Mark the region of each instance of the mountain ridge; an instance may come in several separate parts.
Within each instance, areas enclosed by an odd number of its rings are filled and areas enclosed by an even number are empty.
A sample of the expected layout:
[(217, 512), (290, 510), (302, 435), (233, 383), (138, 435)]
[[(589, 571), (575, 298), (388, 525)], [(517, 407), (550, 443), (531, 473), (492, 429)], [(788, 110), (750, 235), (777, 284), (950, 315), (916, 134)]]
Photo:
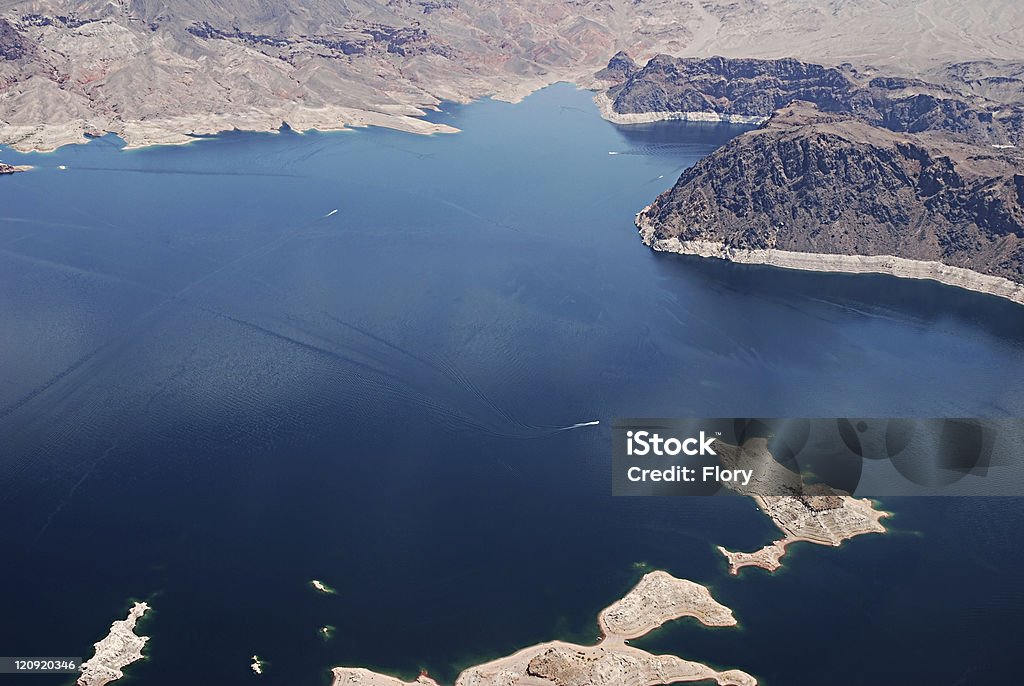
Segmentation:
[(0, 142), (22, 150), (44, 150), (84, 140), (86, 134), (116, 133), (130, 146), (187, 142), (194, 137), (231, 129), (276, 131), (285, 123), (295, 130), (381, 125), (422, 133), (449, 131), (418, 118), (445, 100), (463, 102), (488, 95), (512, 101), (558, 80), (593, 86), (593, 75), (617, 49), (648, 57), (658, 53), (705, 55), (713, 51), (732, 57), (794, 57), (831, 63), (883, 64), (910, 75), (944, 67), (952, 60), (975, 60), (976, 68), (944, 77), (970, 79), (981, 93), (1014, 87), (989, 76), (989, 62), (1019, 57), (1019, 45), (1024, 43), (1024, 10), (1010, 0), (994, 0), (981, 9), (946, 0), (930, 0), (898, 7), (876, 0), (836, 4), (823, 0), (793, 3), (737, 0), (682, 4), (666, 0), (517, 0), (496, 5), (478, 0), (350, 0), (342, 5), (323, 0), (253, 4), (199, 0), (126, 0), (117, 4), (98, 0), (22, 0), (5, 4), (0, 14)]

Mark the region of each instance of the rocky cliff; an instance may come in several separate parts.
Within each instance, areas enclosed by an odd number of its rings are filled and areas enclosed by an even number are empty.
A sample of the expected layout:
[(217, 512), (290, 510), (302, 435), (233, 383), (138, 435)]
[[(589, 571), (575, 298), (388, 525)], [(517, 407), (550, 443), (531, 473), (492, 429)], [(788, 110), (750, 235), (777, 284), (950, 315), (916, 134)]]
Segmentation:
[(764, 121), (778, 109), (798, 100), (815, 104), (820, 111), (851, 114), (873, 125), (899, 132), (946, 131), (960, 140), (979, 144), (998, 145), (1020, 144), (1024, 135), (1022, 110), (1018, 102), (996, 100), (969, 89), (964, 83), (947, 73), (946, 81), (962, 88), (907, 77), (873, 76), (872, 70), (860, 71), (849, 65), (832, 67), (790, 59), (679, 58), (658, 54), (641, 67), (621, 52), (596, 77), (612, 85), (604, 95), (611, 118), (627, 122), (631, 117), (657, 112), (664, 118), (680, 118), (681, 113), (713, 114), (724, 120)]
[(761, 123), (760, 128), (740, 136), (684, 173), (675, 185), (636, 217), (644, 241), (655, 249), (820, 271), (880, 272), (939, 281), (1024, 301), (1024, 155), (1018, 147), (1024, 140), (1024, 105), (1021, 101), (1020, 64), (987, 62), (945, 66), (936, 73), (943, 83), (846, 66), (828, 66), (787, 59), (677, 58), (659, 54), (642, 66), (620, 53), (596, 77), (609, 86), (597, 99), (606, 117), (623, 123), (679, 118)]

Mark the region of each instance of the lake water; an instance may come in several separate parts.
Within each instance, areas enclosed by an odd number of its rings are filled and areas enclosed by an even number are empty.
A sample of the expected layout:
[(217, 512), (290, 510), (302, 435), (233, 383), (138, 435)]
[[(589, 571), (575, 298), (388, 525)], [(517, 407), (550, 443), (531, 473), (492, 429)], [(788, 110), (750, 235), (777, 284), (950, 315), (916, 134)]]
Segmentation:
[[(1015, 683), (1024, 599), (1019, 582), (1022, 512), (1016, 499), (908, 499), (883, 503), (896, 512), (893, 535), (858, 538), (840, 549), (797, 545), (781, 573), (729, 577), (713, 545), (749, 550), (772, 540), (774, 529), (745, 498), (611, 498), (609, 422), (617, 416), (1020, 416), (1024, 410), (1024, 307), (938, 285), (879, 277), (797, 273), (651, 253), (636, 237), (632, 216), (690, 165), (743, 129), (722, 125), (671, 123), (622, 128), (601, 120), (586, 93), (560, 84), (514, 105), (484, 101), (430, 115), (464, 132), (429, 138), (377, 129), (325, 134), (227, 134), (187, 146), (125, 151), (110, 137), (40, 156), (1, 151), (4, 162), (36, 164), (37, 170), (0, 180), (0, 654), (85, 656), (135, 597), (156, 608), (143, 625), (149, 660), (128, 667), (129, 682), (141, 684), (326, 684), (331, 665), (368, 666), (411, 677), (422, 667), (447, 680), (468, 664), (552, 637), (593, 641), (597, 611), (627, 590), (648, 565), (708, 584), (735, 611), (742, 628), (709, 630), (681, 621), (646, 639), (642, 645), (749, 671), (771, 684)], [(308, 588), (314, 577), (338, 589), (328, 597)], [(267, 662), (258, 680), (247, 665), (255, 652)], [(66, 684), (64, 678), (39, 676), (31, 684)], [(323, 625), (337, 627), (331, 641), (317, 635)], [(559, 430), (592, 419), (602, 426)]]

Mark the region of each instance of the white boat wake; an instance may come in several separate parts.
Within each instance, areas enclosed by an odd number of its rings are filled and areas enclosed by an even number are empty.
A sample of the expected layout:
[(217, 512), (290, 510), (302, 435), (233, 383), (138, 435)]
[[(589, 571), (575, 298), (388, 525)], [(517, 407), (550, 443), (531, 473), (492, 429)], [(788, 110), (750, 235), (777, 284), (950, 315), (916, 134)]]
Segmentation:
[(557, 431), (564, 431), (591, 426), (596, 426), (600, 424), (600, 420), (595, 420), (593, 421), (577, 423), (569, 426), (558, 428)]

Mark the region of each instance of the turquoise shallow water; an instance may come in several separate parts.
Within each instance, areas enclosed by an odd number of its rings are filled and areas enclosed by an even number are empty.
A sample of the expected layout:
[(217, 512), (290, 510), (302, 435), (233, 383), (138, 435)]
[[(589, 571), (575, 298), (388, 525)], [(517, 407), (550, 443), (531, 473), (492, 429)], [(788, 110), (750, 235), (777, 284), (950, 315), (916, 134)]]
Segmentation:
[[(8, 654), (85, 654), (132, 597), (150, 599), (150, 659), (130, 669), (135, 684), (250, 683), (253, 652), (268, 661), (263, 684), (324, 684), (330, 665), (349, 664), (452, 678), (460, 665), (555, 636), (593, 640), (596, 613), (637, 580), (640, 561), (711, 585), (742, 621), (738, 631), (700, 629), (682, 622), (646, 640), (653, 647), (748, 670), (771, 684), (852, 683), (981, 683), (1011, 676), (1008, 652), (1020, 641), (1017, 500), (915, 500), (884, 503), (899, 514), (894, 536), (861, 538), (842, 548), (795, 547), (783, 574), (728, 577), (713, 545), (751, 549), (771, 539), (773, 528), (743, 499), (612, 499), (608, 422), (628, 416), (1016, 416), (1024, 409), (1024, 308), (933, 284), (877, 277), (807, 274), (652, 254), (637, 241), (631, 217), (688, 166), (742, 129), (674, 123), (620, 129), (600, 119), (586, 93), (558, 85), (514, 105), (485, 101), (431, 115), (464, 130), (455, 136), (420, 137), (389, 131), (263, 135), (232, 133), (183, 147), (122, 151), (111, 137), (45, 155), (0, 155), (38, 169), (0, 180), (0, 430), (1, 652)], [(309, 591), (311, 577), (339, 589), (333, 597)], [(316, 636), (324, 623), (338, 627), (331, 642)], [(558, 429), (599, 418), (598, 428)]]

